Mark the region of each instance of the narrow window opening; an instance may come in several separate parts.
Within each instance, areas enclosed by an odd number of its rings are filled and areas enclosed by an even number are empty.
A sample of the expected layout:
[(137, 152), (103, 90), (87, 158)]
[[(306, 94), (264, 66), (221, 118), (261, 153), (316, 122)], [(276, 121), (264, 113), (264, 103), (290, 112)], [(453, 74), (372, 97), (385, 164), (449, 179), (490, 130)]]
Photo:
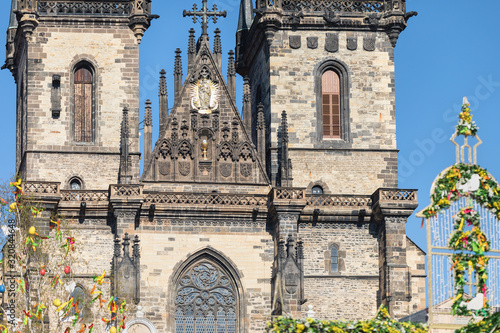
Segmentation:
[(74, 74), (74, 138), (75, 142), (81, 142), (85, 143), (92, 142), (93, 138), (92, 132), (93, 116), (92, 108), (93, 100), (93, 74), (91, 69), (87, 66), (82, 66), (77, 68)]
[(341, 119), (340, 112), (341, 114), (340, 77), (336, 72), (332, 70), (326, 70), (322, 76), (322, 96), (323, 138), (341, 138)]
[(318, 185), (317, 185), (313, 187), (312, 188), (312, 195), (323, 195), (324, 193), (324, 191), (322, 187)]
[(331, 260), (330, 271), (333, 272), (338, 272), (338, 251), (337, 247), (333, 246), (332, 245), (331, 252)]
[[(70, 296), (70, 298), (73, 298), (74, 304), (78, 303), (78, 308), (80, 312), (79, 317), (79, 318), (83, 318), (83, 317), (85, 313), (85, 293), (82, 287), (78, 286), (76, 286)], [(67, 322), (72, 321), (75, 319), (76, 311), (76, 306), (71, 308), (71, 309), (67, 314), (62, 320), (63, 322)]]
[(82, 184), (80, 180), (75, 178), (70, 181), (70, 189), (73, 190), (81, 190), (82, 188)]

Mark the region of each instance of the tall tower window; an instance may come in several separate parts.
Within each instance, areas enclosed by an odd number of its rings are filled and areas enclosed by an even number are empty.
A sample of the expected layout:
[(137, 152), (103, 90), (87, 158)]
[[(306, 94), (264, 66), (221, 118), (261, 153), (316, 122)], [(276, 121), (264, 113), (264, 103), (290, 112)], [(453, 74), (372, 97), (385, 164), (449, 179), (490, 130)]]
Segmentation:
[(332, 70), (326, 70), (322, 76), (322, 106), (323, 114), (322, 112), (323, 124), (323, 138), (341, 138), (341, 116), (340, 83), (340, 79), (338, 74)]
[(337, 272), (339, 271), (338, 266), (338, 249), (336, 246), (332, 246), (330, 252), (330, 272)]
[(74, 141), (76, 142), (89, 143), (93, 141), (93, 111), (94, 77), (92, 68), (89, 65), (85, 64), (77, 67), (74, 73)]
[(318, 64), (314, 71), (315, 79), (316, 104), (317, 110), (317, 138), (320, 145), (323, 141), (325, 147), (335, 146), (336, 147), (348, 147), (351, 142), (350, 127), (350, 114), (349, 107), (350, 85), (349, 72), (346, 65), (334, 59), (330, 59)]

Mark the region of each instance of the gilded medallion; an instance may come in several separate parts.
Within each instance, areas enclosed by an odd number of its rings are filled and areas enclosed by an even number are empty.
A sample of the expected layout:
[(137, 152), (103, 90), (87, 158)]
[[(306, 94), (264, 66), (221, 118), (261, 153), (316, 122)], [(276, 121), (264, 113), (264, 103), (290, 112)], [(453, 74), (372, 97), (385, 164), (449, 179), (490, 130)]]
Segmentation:
[(209, 114), (218, 108), (219, 96), (219, 90), (218, 84), (207, 78), (202, 78), (197, 81), (191, 85), (191, 104), (192, 108), (196, 109), (201, 114)]

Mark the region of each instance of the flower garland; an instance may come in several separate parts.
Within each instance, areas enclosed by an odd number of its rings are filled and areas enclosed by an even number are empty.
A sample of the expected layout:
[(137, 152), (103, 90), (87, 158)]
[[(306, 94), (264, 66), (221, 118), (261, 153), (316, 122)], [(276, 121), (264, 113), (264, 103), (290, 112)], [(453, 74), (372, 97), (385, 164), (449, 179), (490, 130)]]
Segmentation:
[[(455, 230), (449, 242), (449, 247), (455, 250), (459, 250), (472, 251), (480, 255), (489, 250), (491, 243), (486, 239), (486, 235), (480, 230), (480, 214), (471, 207), (467, 208), (462, 208), (455, 219)], [(463, 229), (472, 225), (472, 230), (466, 231)]]
[(472, 119), (472, 115), (470, 112), (470, 105), (465, 98), (462, 106), (462, 110), (459, 116), (459, 122), (456, 128), (456, 134), (458, 135), (471, 136), (475, 136), (479, 129), (475, 122)]
[(491, 333), (500, 331), (500, 312), (498, 312), (485, 317), (481, 321), (477, 322), (472, 321), (466, 326), (462, 328), (455, 331), (457, 333), (480, 333), (489, 332)]
[[(467, 307), (467, 303), (471, 300), (465, 300), (465, 286), (468, 281), (472, 281), (472, 273), (474, 270), (477, 274), (477, 287), (478, 293), (482, 293), (484, 296), (482, 309), (477, 312), (487, 316), (489, 313), (489, 305), (486, 297), (487, 287), (486, 285), (488, 277), (487, 267), (489, 259), (483, 255), (465, 255), (461, 253), (457, 253), (452, 256), (453, 265), (452, 269), (455, 269), (455, 287), (456, 297), (453, 299), (452, 310), (453, 315), (465, 316), (473, 314)], [(466, 271), (468, 269), (468, 280), (465, 279)]]
[[(481, 229), (481, 218), (479, 213), (473, 209), (471, 200), (470, 207), (462, 208), (456, 216), (453, 230), (448, 246), (455, 251), (469, 251), (475, 254), (456, 253), (452, 256), (453, 268), (455, 272), (455, 295), (452, 306), (452, 314), (457, 315), (472, 315), (471, 311), (466, 308), (469, 301), (464, 298), (465, 285), (472, 280), (472, 275), (475, 271), (477, 279), (477, 292), (484, 295), (482, 309), (477, 311), (483, 314), (489, 313), (489, 305), (486, 296), (488, 275), (487, 271), (488, 259), (483, 253), (489, 250), (491, 244)], [(441, 177), (437, 180), (431, 198), (431, 205), (423, 211), (424, 217), (429, 218), (436, 216), (439, 212), (450, 207), (451, 203), (463, 196), (475, 199), (478, 203), (487, 208), (500, 219), (500, 187), (496, 181), (489, 176), (487, 170), (475, 165), (455, 164)], [(462, 112), (465, 116), (470, 110), (466, 107)], [(465, 272), (468, 271), (468, 280)]]
[[(431, 205), (423, 211), (424, 218), (430, 218), (437, 215), (441, 211), (449, 207), (451, 202), (458, 200), (462, 196), (469, 196), (476, 200), (483, 206), (489, 208), (500, 220), (500, 186), (494, 179), (490, 178), (487, 170), (475, 165), (459, 164), (455, 164), (447, 171), (445, 175), (439, 178), (436, 182), (431, 198)], [(477, 190), (469, 193), (464, 191), (460, 186), (470, 181), (476, 173), (479, 177), (480, 185)]]
[(295, 319), (288, 317), (277, 317), (271, 322), (267, 324), (267, 332), (281, 333), (290, 332), (296, 333), (309, 332), (319, 332), (348, 333), (367, 332), (390, 333), (398, 333), (402, 332), (409, 333), (428, 333), (427, 326), (415, 323), (405, 322), (399, 322), (390, 318), (387, 308), (382, 305), (378, 311), (376, 317), (370, 320), (356, 321), (333, 321), (319, 320), (311, 318), (303, 319)]

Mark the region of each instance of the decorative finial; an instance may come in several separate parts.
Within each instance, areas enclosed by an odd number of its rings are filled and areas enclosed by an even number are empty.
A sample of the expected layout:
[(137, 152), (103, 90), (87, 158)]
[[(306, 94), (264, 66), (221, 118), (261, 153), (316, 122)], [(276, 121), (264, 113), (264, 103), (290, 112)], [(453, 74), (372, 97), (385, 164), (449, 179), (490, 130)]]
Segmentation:
[[(468, 97), (464, 97), (461, 111), (459, 115), (459, 121), (456, 127), (456, 131), (450, 139), (456, 147), (456, 163), (465, 163), (465, 154), (466, 147), (468, 152), (468, 164), (477, 164), (477, 147), (483, 143), (477, 134), (479, 128), (476, 124), (472, 119), (473, 115), (471, 113), (470, 104), (467, 98)], [(472, 148), (468, 142), (468, 137), (470, 136), (475, 137), (478, 142)], [(454, 140), (459, 136), (464, 136), (464, 144), (461, 146)]]
[(235, 63), (235, 59), (234, 55), (235, 55), (233, 50), (230, 50), (228, 54), (229, 55), (228, 60), (228, 76), (234, 75), (236, 74)]
[(145, 103), (146, 104), (145, 111), (144, 125), (147, 126), (152, 126), (152, 115), (151, 102), (148, 98)]
[(475, 136), (478, 130), (479, 129), (475, 123), (472, 119), (473, 115), (470, 112), (470, 104), (467, 99), (467, 97), (464, 97), (463, 100), (462, 110), (459, 116), (460, 120), (456, 128), (457, 135), (471, 136)]
[(215, 35), (214, 40), (214, 54), (221, 54), (222, 52), (221, 40), (220, 35), (221, 32), (218, 27), (214, 32)]
[(227, 17), (227, 11), (218, 11), (217, 5), (213, 4), (213, 11), (208, 11), (207, 0), (203, 0), (202, 10), (198, 11), (197, 5), (194, 3), (192, 11), (188, 11), (184, 10), (183, 13), (183, 17), (189, 16), (193, 16), (193, 22), (196, 23), (200, 17), (202, 25), (202, 36), (207, 36), (208, 26), (208, 22), (211, 17), (214, 24), (218, 22), (218, 17)]

